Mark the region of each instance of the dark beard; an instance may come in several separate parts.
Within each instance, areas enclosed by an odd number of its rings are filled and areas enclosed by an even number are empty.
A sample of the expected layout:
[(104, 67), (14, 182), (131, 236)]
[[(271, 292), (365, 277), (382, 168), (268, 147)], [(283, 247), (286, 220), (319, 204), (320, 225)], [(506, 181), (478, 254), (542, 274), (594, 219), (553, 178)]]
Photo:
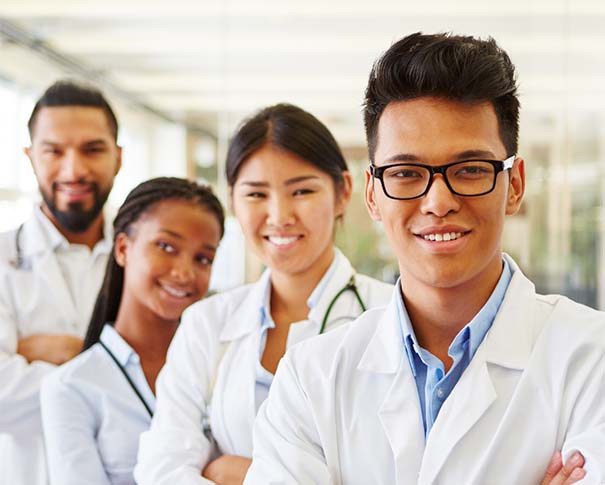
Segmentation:
[[(73, 233), (81, 233), (86, 231), (101, 212), (106, 201), (109, 195), (109, 191), (101, 193), (97, 184), (92, 184), (94, 202), (92, 207), (87, 210), (83, 209), (82, 203), (78, 202), (70, 203), (67, 210), (63, 211), (59, 210), (56, 205), (53, 197), (41, 190), (42, 197), (46, 205), (53, 216), (60, 226)], [(55, 189), (53, 185), (53, 194)]]

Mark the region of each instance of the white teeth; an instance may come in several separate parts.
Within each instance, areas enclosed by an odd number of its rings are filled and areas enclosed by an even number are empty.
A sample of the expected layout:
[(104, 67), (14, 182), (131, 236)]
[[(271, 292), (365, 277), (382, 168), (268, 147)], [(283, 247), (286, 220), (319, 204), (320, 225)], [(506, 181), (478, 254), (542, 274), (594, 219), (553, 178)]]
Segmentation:
[(270, 236), (269, 235), (268, 240), (272, 243), (279, 246), (282, 245), (286, 245), (292, 243), (298, 239), (298, 236), (286, 237)]
[(189, 295), (188, 291), (180, 290), (174, 288), (162, 285), (162, 288), (169, 294), (175, 297), (179, 298), (183, 298)]
[(423, 238), (428, 241), (436, 241), (438, 242), (455, 240), (463, 236), (461, 232), (456, 233), (452, 232), (450, 233), (443, 233), (431, 234), (423, 235)]

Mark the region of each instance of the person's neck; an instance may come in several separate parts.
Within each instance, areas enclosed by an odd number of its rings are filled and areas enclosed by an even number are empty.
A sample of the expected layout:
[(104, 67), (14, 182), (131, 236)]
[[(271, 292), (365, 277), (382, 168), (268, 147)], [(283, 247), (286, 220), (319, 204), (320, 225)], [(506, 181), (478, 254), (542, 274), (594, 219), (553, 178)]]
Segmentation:
[(501, 262), (491, 266), (485, 273), (464, 284), (451, 288), (428, 287), (416, 282), (409, 285), (405, 285), (405, 277), (400, 281), (405, 305), (417, 339), (420, 346), (432, 353), (444, 363), (447, 371), (452, 362), (448, 354), (449, 347), (456, 336), (479, 312), (491, 296), (499, 280), (502, 270)]
[(271, 275), (271, 313), (275, 324), (278, 325), (284, 321), (292, 322), (306, 319), (308, 315), (309, 309), (307, 303), (310, 296), (333, 262), (335, 255), (332, 247), (314, 266), (301, 273), (292, 274), (273, 271)]
[(125, 299), (123, 299), (114, 325), (115, 329), (120, 335), (133, 349), (139, 355), (143, 368), (146, 362), (164, 362), (167, 350), (179, 324), (179, 320), (169, 321), (160, 318), (152, 312), (132, 311), (133, 306)]
[(71, 244), (79, 244), (87, 246), (91, 251), (97, 243), (104, 237), (104, 218), (102, 212), (96, 217), (85, 231), (81, 232), (72, 232), (61, 226), (47, 207), (43, 204), (42, 209), (44, 214), (56, 228), (67, 240)]

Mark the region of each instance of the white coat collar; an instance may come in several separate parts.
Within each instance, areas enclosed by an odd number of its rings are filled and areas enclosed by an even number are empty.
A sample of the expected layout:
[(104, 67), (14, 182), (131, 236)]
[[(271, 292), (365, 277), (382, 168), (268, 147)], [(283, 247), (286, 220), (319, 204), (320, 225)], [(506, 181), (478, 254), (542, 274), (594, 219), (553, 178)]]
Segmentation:
[[(49, 250), (53, 252), (62, 247), (68, 247), (69, 243), (66, 238), (62, 235), (43, 212), (40, 206), (36, 205), (33, 210), (32, 215), (23, 225), (23, 229), (20, 237), (19, 244), (21, 245), (23, 256), (27, 258), (43, 253)], [(95, 245), (94, 251), (107, 253), (111, 250), (112, 244), (112, 227), (109, 219), (105, 213), (104, 220), (104, 238)]]
[[(250, 290), (242, 300), (236, 303), (238, 307), (228, 320), (220, 334), (220, 341), (225, 342), (237, 339), (250, 333), (260, 331), (261, 309), (264, 303), (271, 280), (270, 270), (266, 269), (257, 282), (250, 285)], [(311, 321), (318, 332), (324, 315), (334, 295), (347, 284), (354, 272), (349, 260), (335, 247), (334, 268), (332, 272), (332, 265), (326, 274), (328, 281), (321, 280), (317, 287), (324, 286), (320, 296), (309, 313), (307, 322)], [(333, 315), (336, 316), (336, 310)]]
[(503, 254), (510, 265), (513, 275), (503, 301), (497, 314), (492, 327), (485, 337), (485, 361), (509, 368), (520, 370), (525, 369), (530, 357), (535, 340), (535, 336), (542, 329), (537, 327), (537, 321), (534, 317), (536, 297), (535, 286), (523, 273), (510, 256)]
[[(482, 354), (487, 362), (513, 369), (524, 369), (529, 359), (538, 328), (534, 328), (535, 288), (533, 284), (523, 273), (510, 256), (503, 254), (510, 265), (513, 275), (502, 303), (492, 326), (480, 347), (484, 347)], [(405, 349), (403, 344), (397, 309), (397, 293), (400, 289), (395, 287), (391, 300), (376, 325), (376, 330), (369, 341), (358, 365), (358, 369), (381, 373), (397, 373)]]
[(121, 366), (125, 368), (130, 361), (132, 361), (137, 364), (141, 361), (138, 355), (135, 351), (115, 329), (112, 325), (106, 324), (103, 328), (102, 332), (100, 336), (100, 341), (108, 347), (111, 352), (117, 359)]
[[(261, 315), (260, 311), (265, 297), (268, 285), (270, 285), (270, 270), (266, 269), (257, 282), (248, 285), (249, 290), (245, 295), (242, 300), (232, 302), (238, 306), (228, 318), (220, 334), (220, 342), (226, 342), (235, 340), (254, 332), (260, 329), (260, 325)], [(242, 291), (242, 288), (232, 290), (235, 292)], [(222, 297), (219, 294), (218, 298)]]

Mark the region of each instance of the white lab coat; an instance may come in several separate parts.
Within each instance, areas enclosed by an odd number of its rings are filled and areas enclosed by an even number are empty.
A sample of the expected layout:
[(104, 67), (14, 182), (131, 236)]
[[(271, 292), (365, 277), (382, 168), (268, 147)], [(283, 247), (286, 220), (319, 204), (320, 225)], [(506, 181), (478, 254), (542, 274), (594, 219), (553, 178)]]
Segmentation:
[[(255, 401), (256, 364), (259, 359), (261, 331), (259, 320), (259, 311), (269, 275), (267, 271), (259, 282), (217, 295), (195, 304), (184, 313), (181, 324), (170, 347), (166, 363), (156, 383), (157, 398), (156, 409), (150, 430), (141, 435), (135, 479), (139, 485), (161, 485), (211, 483), (200, 476), (200, 472), (217, 453), (233, 454), (248, 457), (252, 455), (252, 428), (256, 413)], [(318, 302), (309, 313), (309, 320), (291, 324), (287, 347), (318, 333), (325, 312), (336, 293), (345, 286), (354, 272), (348, 260), (337, 250), (337, 264)], [(368, 308), (387, 304), (393, 287), (362, 275), (356, 275), (356, 283), (362, 299)], [(346, 291), (337, 301), (332, 310), (326, 332), (360, 315), (361, 309), (352, 292)], [(209, 422), (218, 450), (211, 443), (202, 432), (202, 424), (205, 420)]]
[(282, 359), (267, 400), (261, 405), (255, 425), (253, 463), (246, 478), (245, 485), (294, 484), (391, 484), (410, 485), (447, 484), (482, 485), (539, 484), (553, 452), (562, 449), (566, 457), (577, 449), (585, 455), (587, 475), (582, 484), (605, 484), (605, 314), (572, 302), (563, 296), (537, 296), (533, 285), (510, 260), (515, 272), (495, 321), (470, 364), (443, 405), (426, 442), (415, 381), (404, 348), (395, 297), (386, 308), (367, 311), (357, 321), (295, 347)]
[[(59, 246), (68, 244), (66, 240), (37, 207), (31, 218), (24, 223), (19, 239), (24, 262), (21, 268), (15, 268), (13, 264), (16, 257), (16, 230), (0, 234), (0, 383), (0, 463), (11, 461), (11, 467), (0, 469), (0, 483), (15, 485), (33, 485), (46, 483), (46, 476), (39, 403), (39, 391), (42, 378), (55, 367), (47, 362), (34, 362), (30, 364), (21, 356), (16, 353), (19, 339), (37, 333), (68, 334), (80, 337), (84, 336), (102, 279), (111, 245), (111, 239), (106, 229), (106, 237), (94, 247), (92, 264), (87, 267), (87, 279), (78, 283), (77, 292), (67, 284), (55, 252)], [(78, 293), (79, 300), (74, 302), (71, 295)]]

